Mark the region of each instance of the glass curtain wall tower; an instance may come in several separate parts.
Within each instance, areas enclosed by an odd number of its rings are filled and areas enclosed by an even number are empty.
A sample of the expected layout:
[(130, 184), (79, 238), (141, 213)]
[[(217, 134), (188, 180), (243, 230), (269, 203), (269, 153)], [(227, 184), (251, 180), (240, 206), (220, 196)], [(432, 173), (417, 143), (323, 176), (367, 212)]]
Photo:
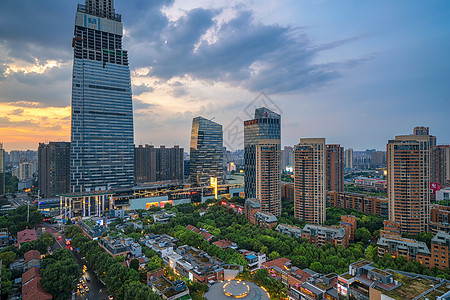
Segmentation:
[(223, 183), (223, 136), (222, 125), (201, 117), (193, 118), (191, 135), (190, 156), (190, 182), (200, 185), (210, 185), (210, 177), (216, 177), (219, 184)]
[(121, 22), (121, 15), (115, 13), (113, 0), (86, 0), (84, 5), (78, 5), (75, 20), (75, 26), (73, 42), (74, 57), (72, 91), (71, 163), (71, 192), (78, 192), (114, 189), (124, 189), (132, 187), (134, 178), (134, 150), (133, 117), (130, 78), (127, 51), (122, 49), (123, 26)]

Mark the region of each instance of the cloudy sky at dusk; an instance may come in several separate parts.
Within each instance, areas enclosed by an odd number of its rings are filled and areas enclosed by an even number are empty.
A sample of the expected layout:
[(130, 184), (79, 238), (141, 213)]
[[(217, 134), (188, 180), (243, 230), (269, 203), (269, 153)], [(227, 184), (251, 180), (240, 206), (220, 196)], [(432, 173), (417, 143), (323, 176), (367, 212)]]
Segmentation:
[[(188, 147), (192, 118), (199, 115), (213, 119), (224, 126), (224, 141), (234, 147), (239, 147), (232, 130), (243, 131), (242, 120), (249, 119), (249, 111), (263, 103), (270, 104), (282, 114), (282, 145), (294, 145), (302, 137), (325, 137), (328, 143), (336, 143), (359, 150), (370, 148), (384, 150), (387, 140), (401, 134), (409, 134), (416, 125), (429, 126), (432, 134), (437, 136), (439, 144), (450, 144), (450, 3), (445, 0), (415, 1), (329, 1), (325, 0), (297, 1), (258, 0), (250, 1), (115, 0), (116, 12), (121, 13), (125, 33), (123, 46), (129, 53), (135, 116), (135, 144), (174, 145)], [(36, 149), (39, 142), (70, 140), (70, 116), (73, 28), (77, 1), (47, 0), (2, 1), (0, 13), (0, 140), (8, 151), (14, 149)], [(258, 97), (262, 91), (270, 98)]]

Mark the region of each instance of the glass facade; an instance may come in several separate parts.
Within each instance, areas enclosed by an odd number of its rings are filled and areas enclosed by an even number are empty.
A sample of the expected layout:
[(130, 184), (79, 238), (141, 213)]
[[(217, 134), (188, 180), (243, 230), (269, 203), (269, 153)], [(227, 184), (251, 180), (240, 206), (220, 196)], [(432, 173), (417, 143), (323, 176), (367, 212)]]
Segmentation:
[(190, 156), (190, 181), (199, 185), (210, 185), (210, 177), (217, 177), (219, 184), (223, 182), (223, 136), (222, 125), (201, 117), (197, 117), (193, 119), (191, 135)]
[(84, 5), (79, 5), (76, 15), (75, 24), (75, 37), (73, 38), (74, 58), (72, 92), (71, 173), (71, 192), (78, 192), (113, 189), (131, 188), (134, 180), (134, 151), (133, 116), (131, 90), (127, 53), (122, 47), (122, 26), (120, 15), (114, 13), (112, 1), (106, 6), (99, 5), (100, 1), (90, 0)]

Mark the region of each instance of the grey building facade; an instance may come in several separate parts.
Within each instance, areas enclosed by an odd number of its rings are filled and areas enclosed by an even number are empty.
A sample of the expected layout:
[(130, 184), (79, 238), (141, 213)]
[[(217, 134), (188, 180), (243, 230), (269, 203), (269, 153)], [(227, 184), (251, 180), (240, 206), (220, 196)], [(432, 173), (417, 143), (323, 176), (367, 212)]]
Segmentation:
[(44, 198), (53, 197), (58, 194), (67, 193), (70, 191), (70, 155), (71, 149), (69, 142), (51, 142), (47, 144), (41, 143), (40, 142), (38, 150), (38, 187), (40, 191), (40, 196)]
[(132, 188), (134, 180), (134, 153), (133, 116), (129, 66), (127, 51), (122, 49), (123, 26), (121, 22), (121, 16), (115, 13), (113, 0), (86, 0), (85, 5), (78, 5), (75, 21), (75, 26), (73, 42), (74, 56), (72, 91), (71, 169), (71, 192), (77, 192), (114, 189)]
[(180, 148), (179, 146), (175, 146), (172, 148), (167, 148), (164, 146), (160, 146), (160, 148), (156, 148), (152, 145), (140, 145), (135, 148), (135, 179), (137, 183), (142, 182), (151, 182), (171, 180), (177, 180), (182, 182), (184, 178), (184, 148)]

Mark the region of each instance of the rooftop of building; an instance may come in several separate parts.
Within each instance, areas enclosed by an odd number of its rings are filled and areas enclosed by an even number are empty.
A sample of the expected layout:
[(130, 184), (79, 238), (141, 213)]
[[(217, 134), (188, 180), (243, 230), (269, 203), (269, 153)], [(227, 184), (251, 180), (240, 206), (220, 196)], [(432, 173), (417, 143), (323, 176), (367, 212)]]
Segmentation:
[(403, 238), (395, 235), (388, 235), (384, 234), (378, 239), (377, 244), (379, 246), (383, 246), (387, 247), (391, 244), (396, 244), (397, 247), (402, 248), (409, 251), (411, 247), (412, 248), (416, 248), (421, 252), (419, 253), (429, 254), (431, 253), (426, 243), (417, 241), (412, 239)]
[(17, 234), (17, 243), (20, 244), (26, 242), (33, 241), (37, 240), (36, 230), (34, 229), (24, 229), (26, 230), (19, 231)]
[(22, 274), (22, 283), (25, 284), (29, 281), (35, 277), (36, 277), (40, 276), (39, 269), (39, 268), (34, 266)]
[(278, 220), (276, 216), (270, 213), (266, 213), (261, 211), (259, 211), (255, 214), (255, 218), (263, 221), (267, 223), (274, 223), (278, 222)]
[(226, 248), (227, 248), (233, 245), (234, 244), (233, 242), (226, 239), (221, 239), (223, 240), (219, 240), (213, 243), (214, 244), (219, 247), (223, 249)]
[(260, 209), (261, 207), (260, 203), (258, 203), (260, 202), (256, 200), (258, 199), (252, 198), (247, 198), (245, 201), (245, 205), (251, 208), (256, 209)]
[(307, 232), (317, 231), (317, 234), (321, 235), (322, 234), (326, 234), (330, 233), (334, 234), (333, 238), (343, 238), (345, 235), (345, 229), (341, 227), (333, 226), (322, 225), (310, 224), (306, 224), (303, 229), (303, 233)]
[(30, 250), (24, 254), (24, 263), (26, 263), (31, 260), (35, 259), (39, 260), (41, 259), (41, 255), (39, 251), (35, 250)]
[(52, 295), (46, 292), (45, 291), (42, 286), (40, 282), (40, 277), (34, 277), (31, 281), (26, 284), (22, 286), (22, 299), (25, 300), (48, 300), (52, 299)]
[(290, 269), (291, 265), (291, 260), (285, 257), (280, 257), (273, 260), (268, 261), (264, 263), (263, 264), (264, 267), (268, 269), (273, 267), (275, 266), (283, 270), (283, 269), (285, 270)]
[(372, 265), (374, 264), (370, 261), (366, 260), (361, 260), (351, 264), (352, 267), (357, 268), (361, 268), (368, 265)]
[(423, 277), (419, 275), (414, 278), (401, 274), (392, 270), (387, 270), (392, 274), (395, 281), (400, 284), (391, 290), (387, 290), (379, 286), (375, 286), (375, 289), (379, 290), (384, 294), (394, 299), (413, 299), (424, 293), (429, 290), (434, 288), (437, 283)]
[(437, 244), (444, 245), (448, 245), (446, 246), (450, 247), (450, 233), (447, 233), (440, 231), (432, 238), (431, 242)]
[(285, 229), (295, 231), (302, 231), (302, 229), (297, 226), (293, 225), (285, 224), (278, 224), (277, 229), (279, 228), (280, 229)]

